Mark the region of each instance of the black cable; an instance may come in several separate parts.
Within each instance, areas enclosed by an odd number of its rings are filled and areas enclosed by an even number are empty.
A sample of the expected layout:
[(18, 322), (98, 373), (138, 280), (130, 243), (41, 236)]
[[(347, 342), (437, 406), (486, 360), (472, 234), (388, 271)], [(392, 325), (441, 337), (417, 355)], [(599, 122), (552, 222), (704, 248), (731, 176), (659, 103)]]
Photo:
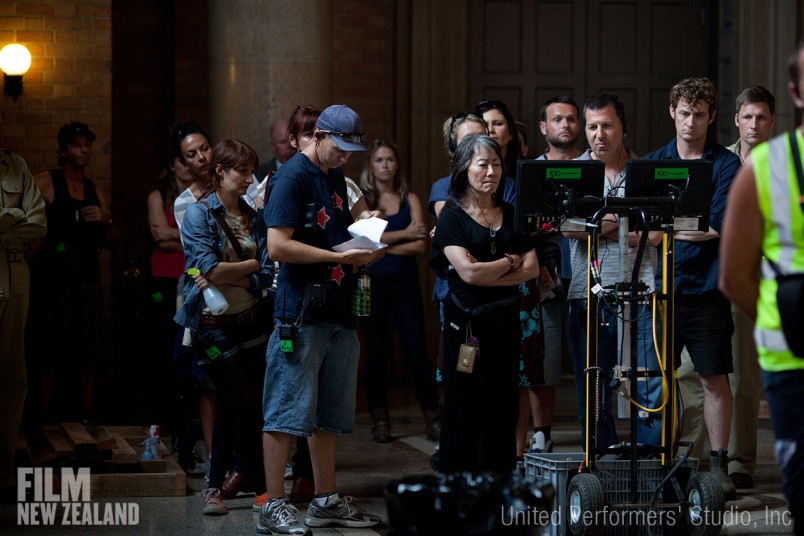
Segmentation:
[(649, 230), (646, 213), (642, 208), (637, 211), (631, 211), (633, 212), (637, 212), (640, 217), (639, 221), (641, 224), (641, 228), (643, 231), (641, 234), (632, 271), (632, 292), (635, 296), (639, 275), (639, 271), (647, 242), (648, 238)]
[(654, 508), (659, 493), (665, 484), (686, 461), (692, 449), (692, 445), (690, 444), (686, 451), (682, 454), (662, 481), (657, 486), (654, 490), (649, 506), (650, 508)]

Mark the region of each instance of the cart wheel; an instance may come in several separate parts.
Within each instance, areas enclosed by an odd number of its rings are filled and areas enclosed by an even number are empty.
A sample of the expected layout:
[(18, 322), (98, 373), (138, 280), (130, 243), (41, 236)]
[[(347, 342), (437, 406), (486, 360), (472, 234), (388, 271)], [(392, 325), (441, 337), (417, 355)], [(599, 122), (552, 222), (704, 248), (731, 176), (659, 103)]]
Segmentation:
[(723, 515), (725, 508), (725, 499), (720, 482), (715, 475), (709, 472), (696, 472), (691, 477), (687, 486), (687, 498), (690, 504), (683, 512), (690, 536), (715, 536), (720, 533), (722, 527)]
[(603, 510), (605, 502), (603, 488), (601, 483), (597, 476), (589, 473), (579, 473), (571, 480), (568, 490), (568, 524), (573, 536), (595, 536), (601, 534), (605, 523), (598, 523), (596, 513)]

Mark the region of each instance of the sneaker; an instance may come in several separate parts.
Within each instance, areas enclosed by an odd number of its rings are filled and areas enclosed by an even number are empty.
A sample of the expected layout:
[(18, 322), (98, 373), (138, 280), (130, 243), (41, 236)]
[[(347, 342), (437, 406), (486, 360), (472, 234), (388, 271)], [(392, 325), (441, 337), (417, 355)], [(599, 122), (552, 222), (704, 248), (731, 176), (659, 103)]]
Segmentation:
[(293, 474), (293, 467), (292, 465), (288, 463), (285, 468), (284, 475), (284, 480), (292, 480), (294, 475)]
[(260, 512), (265, 505), (267, 504), (268, 500), (268, 494), (267, 492), (256, 496), (252, 504), (252, 510), (256, 512)]
[(552, 440), (546, 439), (544, 434), (541, 430), (533, 434), (530, 447), (529, 453), (534, 454), (547, 453), (552, 452), (553, 446)]
[[(209, 462), (206, 453), (206, 449), (203, 440), (198, 440), (192, 449), (191, 458), (193, 463), (192, 467), (187, 467), (185, 470), (188, 476), (206, 476), (208, 472), (208, 466)], [(174, 451), (179, 448), (178, 445), (174, 447)]]
[(228, 514), (228, 510), (224, 504), (220, 494), (220, 490), (216, 488), (207, 488), (202, 491), (201, 494), (204, 504), (203, 509), (203, 515), (224, 515)]
[(262, 534), (292, 534), (303, 535), (310, 534), (311, 531), (298, 520), (299, 510), (288, 502), (287, 498), (277, 499), (267, 500), (266, 504), (263, 506), (260, 514), (256, 532)]
[(547, 440), (545, 443), (543, 449), (536, 446), (532, 445), (529, 451), (532, 454), (549, 453), (553, 451), (553, 444), (552, 440)]
[(375, 526), (380, 523), (380, 519), (364, 512), (354, 504), (355, 499), (350, 496), (343, 496), (338, 492), (330, 495), (324, 499), (317, 498), (310, 502), (305, 520), (306, 525), (310, 527), (320, 527), (337, 526), (358, 528)]

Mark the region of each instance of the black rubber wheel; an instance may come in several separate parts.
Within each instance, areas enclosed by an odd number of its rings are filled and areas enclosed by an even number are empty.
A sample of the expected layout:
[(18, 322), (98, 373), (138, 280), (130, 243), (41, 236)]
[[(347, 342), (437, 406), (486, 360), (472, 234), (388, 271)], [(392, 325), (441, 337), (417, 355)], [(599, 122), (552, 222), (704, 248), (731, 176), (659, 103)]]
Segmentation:
[(596, 536), (601, 534), (605, 523), (600, 522), (596, 519), (598, 512), (602, 511), (605, 505), (604, 491), (601, 483), (597, 476), (589, 473), (579, 473), (571, 480), (567, 494), (568, 499), (567, 512), (568, 525), (572, 534), (576, 536)]
[(720, 482), (714, 474), (709, 472), (696, 472), (691, 477), (687, 486), (687, 498), (690, 505), (682, 511), (687, 525), (688, 533), (692, 536), (716, 536), (721, 531), (725, 506), (725, 499)]

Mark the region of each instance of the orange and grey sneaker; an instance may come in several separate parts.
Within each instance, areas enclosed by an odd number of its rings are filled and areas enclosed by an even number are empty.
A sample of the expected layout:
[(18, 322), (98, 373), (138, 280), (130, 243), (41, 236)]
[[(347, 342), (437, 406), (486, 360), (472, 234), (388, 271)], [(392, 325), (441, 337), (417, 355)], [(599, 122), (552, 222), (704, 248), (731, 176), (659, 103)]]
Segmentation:
[(252, 510), (256, 512), (260, 512), (263, 506), (267, 505), (268, 497), (268, 493), (266, 492), (256, 496), (252, 505)]
[(228, 510), (224, 504), (219, 489), (217, 488), (208, 488), (200, 492), (203, 500), (203, 515), (224, 515), (228, 514)]

